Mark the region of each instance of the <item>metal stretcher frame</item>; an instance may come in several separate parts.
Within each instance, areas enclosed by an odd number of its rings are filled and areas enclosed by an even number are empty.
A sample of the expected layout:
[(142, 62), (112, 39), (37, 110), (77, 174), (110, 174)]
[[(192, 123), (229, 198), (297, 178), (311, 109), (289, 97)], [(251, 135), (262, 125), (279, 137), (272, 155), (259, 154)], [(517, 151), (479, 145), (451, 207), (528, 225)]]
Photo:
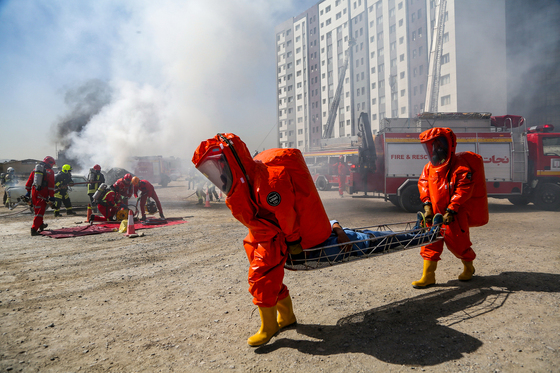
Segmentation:
[[(356, 228), (350, 228), (356, 231), (368, 230), (394, 233), (384, 236), (332, 245), (313, 248), (304, 250), (304, 253), (296, 255), (288, 254), (288, 258), (285, 264), (285, 269), (295, 271), (320, 269), (332, 266), (405, 250), (422, 246), (442, 240), (444, 235), (444, 231), (440, 226), (434, 229), (426, 228), (413, 229), (417, 221), (409, 222), (386, 224), (376, 226)], [(326, 249), (334, 247), (340, 247), (339, 252), (330, 255), (326, 253)], [(356, 244), (363, 242), (371, 242), (367, 248), (359, 248)], [(352, 250), (344, 251), (344, 247), (352, 243)], [(398, 237), (404, 234), (412, 235), (405, 239)]]

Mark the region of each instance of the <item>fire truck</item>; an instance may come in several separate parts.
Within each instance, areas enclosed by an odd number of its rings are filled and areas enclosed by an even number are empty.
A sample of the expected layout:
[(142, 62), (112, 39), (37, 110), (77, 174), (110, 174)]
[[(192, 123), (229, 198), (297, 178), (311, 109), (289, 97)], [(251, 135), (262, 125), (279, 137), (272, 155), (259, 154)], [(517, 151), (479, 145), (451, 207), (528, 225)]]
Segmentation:
[(175, 177), (177, 172), (179, 172), (178, 168), (175, 163), (179, 162), (179, 160), (172, 157), (170, 158), (165, 158), (161, 156), (146, 156), (142, 157), (133, 157), (133, 170), (135, 176), (137, 176), (141, 179), (146, 180), (153, 184), (159, 184), (165, 188)]
[[(321, 150), (306, 152), (303, 155), (317, 189), (323, 191), (331, 190), (331, 188), (338, 188), (339, 182), (338, 165), (342, 155), (342, 160), (349, 168), (358, 163), (358, 146), (351, 148)], [(351, 176), (349, 171), (346, 176), (346, 185), (350, 182)]]
[[(373, 143), (373, 149), (365, 144), (360, 151), (368, 150), (374, 154), (375, 168), (361, 162), (352, 169), (348, 190), (355, 197), (373, 197), (382, 198), (411, 213), (422, 210), (418, 188), (418, 180), (425, 165), (429, 160), (419, 140), (419, 133), (434, 127), (447, 127), (452, 129), (458, 138), (456, 152), (471, 151), (481, 155), (484, 162), (488, 196), (495, 198), (506, 198), (515, 205), (525, 205), (531, 202), (539, 209), (548, 210), (556, 210), (560, 208), (560, 132), (554, 132), (554, 127), (549, 124), (527, 128), (524, 117), (511, 115), (493, 116), (489, 113), (421, 113), (414, 119), (386, 119)], [(368, 117), (364, 116), (366, 124), (363, 128), (369, 129)]]

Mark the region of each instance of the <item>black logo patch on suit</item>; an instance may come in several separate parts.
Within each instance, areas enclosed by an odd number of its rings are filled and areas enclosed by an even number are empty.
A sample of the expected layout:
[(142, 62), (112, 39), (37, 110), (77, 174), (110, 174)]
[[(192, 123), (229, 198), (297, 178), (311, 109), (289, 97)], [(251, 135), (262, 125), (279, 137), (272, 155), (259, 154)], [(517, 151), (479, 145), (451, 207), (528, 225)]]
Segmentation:
[(277, 192), (270, 192), (267, 196), (267, 203), (272, 206), (277, 206), (279, 205), (281, 201), (281, 197), (279, 193)]
[(468, 174), (467, 172), (467, 177), (470, 181), (472, 178), (472, 173), (470, 172)]

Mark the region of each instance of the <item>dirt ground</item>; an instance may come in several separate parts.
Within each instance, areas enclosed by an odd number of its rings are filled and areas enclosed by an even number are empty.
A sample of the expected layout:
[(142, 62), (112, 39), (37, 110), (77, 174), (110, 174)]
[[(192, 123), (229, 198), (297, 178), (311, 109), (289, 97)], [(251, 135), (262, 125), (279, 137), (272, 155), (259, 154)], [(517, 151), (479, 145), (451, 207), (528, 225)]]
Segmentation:
[[(11, 211), (0, 207), (0, 370), (18, 372), (209, 372), (413, 372), (559, 372), (560, 358), (560, 213), (539, 211), (532, 206), (517, 207), (504, 200), (490, 199), (490, 224), (470, 231), (477, 257), (475, 278), (469, 282), (456, 281), (463, 264), (446, 250), (437, 268), (437, 286), (422, 290), (413, 289), (410, 282), (420, 278), (423, 263), (417, 248), (315, 271), (286, 272), (285, 282), (290, 289), (299, 325), (279, 332), (267, 345), (251, 349), (245, 340), (257, 330), (261, 322), (247, 290), (248, 263), (241, 244), (247, 230), (233, 218), (223, 202), (213, 202), (210, 208), (199, 206), (184, 182), (172, 182), (168, 188), (157, 188), (167, 217), (185, 217), (187, 224), (144, 230), (145, 236), (130, 240), (118, 232), (64, 239), (30, 236), (31, 215), (4, 216)], [(328, 214), (346, 226), (357, 227), (414, 220), (413, 216), (382, 200), (339, 198), (335, 192), (320, 192)], [(85, 209), (79, 217), (53, 218), (50, 210), (46, 221), (51, 229), (72, 226), (85, 219)]]

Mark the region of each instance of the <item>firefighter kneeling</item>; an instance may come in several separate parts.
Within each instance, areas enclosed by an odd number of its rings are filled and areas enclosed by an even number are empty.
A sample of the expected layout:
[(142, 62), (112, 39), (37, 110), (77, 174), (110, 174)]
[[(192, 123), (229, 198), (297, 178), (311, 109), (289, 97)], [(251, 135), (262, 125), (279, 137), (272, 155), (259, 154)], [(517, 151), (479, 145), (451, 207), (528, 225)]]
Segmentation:
[(473, 261), (476, 255), (472, 248), (469, 233), (469, 227), (475, 227), (485, 225), (489, 218), (483, 159), (479, 155), (471, 152), (455, 153), (457, 143), (455, 135), (451, 129), (436, 127), (420, 133), (420, 139), (431, 161), (425, 166), (418, 182), (420, 198), (424, 205), (424, 217), (429, 223), (434, 215), (438, 213), (443, 214), (443, 223), (446, 227), (443, 240), (421, 247), (421, 255), (424, 260), (424, 266), (422, 278), (418, 281), (411, 282), (414, 288), (423, 288), (435, 284), (435, 271), (442, 252), (444, 242), (449, 250), (463, 262), (464, 270), (457, 278), (462, 281), (467, 281), (471, 279), (475, 272)]
[(103, 215), (103, 217), (93, 214), (89, 217), (89, 223), (91, 224), (95, 221), (114, 221), (116, 213), (119, 209), (117, 202), (119, 199), (118, 193), (117, 193), (108, 187), (107, 184), (104, 183), (99, 186), (92, 199), (97, 203), (99, 212)]

